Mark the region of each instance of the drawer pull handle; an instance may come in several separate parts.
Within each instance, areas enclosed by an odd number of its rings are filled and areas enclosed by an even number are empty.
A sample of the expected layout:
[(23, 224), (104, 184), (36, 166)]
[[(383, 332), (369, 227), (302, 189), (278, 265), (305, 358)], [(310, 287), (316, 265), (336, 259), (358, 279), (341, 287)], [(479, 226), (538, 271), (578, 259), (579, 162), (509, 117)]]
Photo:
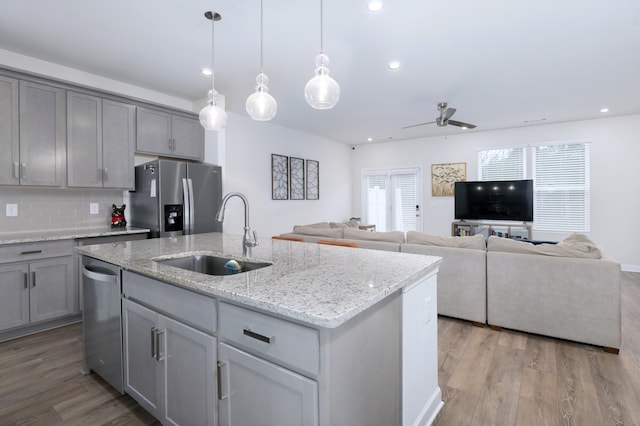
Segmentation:
[[(228, 388), (228, 384), (227, 369), (225, 368), (227, 364), (221, 361), (217, 361), (218, 387), (217, 391), (218, 395), (218, 400), (222, 401), (228, 398), (228, 393), (223, 393), (223, 387)], [(226, 386), (222, 384), (223, 380), (225, 380)]]
[(25, 251), (21, 252), (21, 255), (25, 255), (36, 254), (42, 253), (42, 250), (33, 250), (29, 251)]
[(247, 336), (261, 341), (270, 344), (274, 342), (275, 341), (275, 337), (269, 337), (256, 333), (252, 331), (248, 328), (243, 329), (243, 334)]

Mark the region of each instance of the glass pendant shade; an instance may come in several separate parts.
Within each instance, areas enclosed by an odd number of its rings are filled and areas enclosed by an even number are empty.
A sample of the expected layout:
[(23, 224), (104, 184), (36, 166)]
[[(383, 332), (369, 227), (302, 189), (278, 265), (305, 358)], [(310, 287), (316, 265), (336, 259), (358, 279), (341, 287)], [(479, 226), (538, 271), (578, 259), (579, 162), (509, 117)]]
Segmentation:
[(256, 87), (256, 91), (248, 97), (245, 106), (247, 112), (251, 118), (257, 121), (269, 121), (277, 114), (277, 103), (274, 97), (268, 93), (268, 78), (264, 73), (260, 73), (256, 78), (257, 85)]
[(316, 58), (316, 63), (315, 76), (307, 82), (304, 90), (306, 102), (315, 109), (330, 109), (336, 105), (340, 96), (340, 88), (337, 82), (329, 76), (329, 70), (327, 66), (329, 62), (327, 55), (320, 53)]
[(227, 114), (221, 107), (217, 105), (217, 93), (213, 90), (208, 91), (208, 105), (201, 110), (199, 114), (199, 119), (202, 126), (208, 130), (219, 130), (225, 128), (227, 121)]

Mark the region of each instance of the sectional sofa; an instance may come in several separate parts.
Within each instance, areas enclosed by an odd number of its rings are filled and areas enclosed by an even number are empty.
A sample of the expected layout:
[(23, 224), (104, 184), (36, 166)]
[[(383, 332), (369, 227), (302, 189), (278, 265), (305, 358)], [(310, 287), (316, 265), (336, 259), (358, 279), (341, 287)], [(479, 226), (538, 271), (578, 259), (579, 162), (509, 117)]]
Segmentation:
[(494, 328), (506, 328), (602, 346), (609, 352), (617, 353), (621, 344), (621, 271), (619, 263), (605, 255), (584, 235), (574, 234), (557, 244), (535, 244), (491, 236), (486, 242), (481, 235), (466, 237), (441, 237), (413, 231), (372, 232), (358, 229), (350, 223), (321, 222), (314, 224), (294, 227), (293, 231), (281, 235), (300, 238), (307, 242), (330, 239), (354, 242), (361, 248), (422, 254), (442, 257), (438, 278), (438, 314), (471, 321), (476, 325), (488, 324)]

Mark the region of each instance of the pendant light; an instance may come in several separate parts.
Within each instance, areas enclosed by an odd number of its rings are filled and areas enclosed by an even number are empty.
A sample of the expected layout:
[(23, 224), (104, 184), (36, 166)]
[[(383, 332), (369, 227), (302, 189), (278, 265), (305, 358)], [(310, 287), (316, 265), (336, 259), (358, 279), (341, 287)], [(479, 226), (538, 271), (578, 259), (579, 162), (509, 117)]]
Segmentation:
[(329, 58), (323, 52), (323, 7), (322, 0), (320, 0), (320, 52), (315, 59), (316, 65), (315, 76), (307, 82), (304, 90), (306, 102), (315, 109), (329, 109), (334, 107), (338, 102), (340, 95), (340, 88), (337, 82), (329, 76)]
[(260, 72), (256, 78), (256, 92), (252, 94), (247, 98), (245, 106), (247, 112), (251, 118), (257, 121), (269, 121), (276, 115), (277, 109), (277, 103), (274, 97), (268, 93), (268, 78), (263, 72), (263, 0), (260, 0)]
[(211, 64), (211, 74), (212, 88), (208, 93), (208, 98), (207, 105), (200, 111), (199, 116), (200, 122), (203, 127), (208, 130), (220, 130), (226, 127), (227, 119), (227, 114), (221, 107), (217, 105), (217, 100), (218, 94), (215, 89), (214, 82), (214, 28), (214, 22), (221, 20), (221, 15), (215, 12), (207, 11), (204, 15), (207, 19), (211, 20), (212, 26), (212, 41)]

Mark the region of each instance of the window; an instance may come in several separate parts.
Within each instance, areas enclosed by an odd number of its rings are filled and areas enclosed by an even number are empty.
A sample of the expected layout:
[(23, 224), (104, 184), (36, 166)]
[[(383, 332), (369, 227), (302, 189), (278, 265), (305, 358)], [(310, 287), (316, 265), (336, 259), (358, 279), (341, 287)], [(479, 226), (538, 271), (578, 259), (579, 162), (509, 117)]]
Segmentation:
[(590, 232), (590, 165), (589, 144), (584, 142), (536, 145), (532, 147), (532, 167), (534, 183), (534, 229), (549, 231)]
[(526, 149), (523, 145), (518, 147), (508, 147), (478, 150), (478, 159), (479, 181), (501, 180), (526, 179)]
[(363, 186), (365, 190), (363, 196), (363, 223), (376, 225), (376, 231), (388, 231), (395, 230), (404, 231), (413, 230), (420, 231), (422, 226), (420, 218), (420, 198), (421, 191), (419, 185), (420, 181), (420, 169), (406, 169), (367, 171), (363, 173)]

